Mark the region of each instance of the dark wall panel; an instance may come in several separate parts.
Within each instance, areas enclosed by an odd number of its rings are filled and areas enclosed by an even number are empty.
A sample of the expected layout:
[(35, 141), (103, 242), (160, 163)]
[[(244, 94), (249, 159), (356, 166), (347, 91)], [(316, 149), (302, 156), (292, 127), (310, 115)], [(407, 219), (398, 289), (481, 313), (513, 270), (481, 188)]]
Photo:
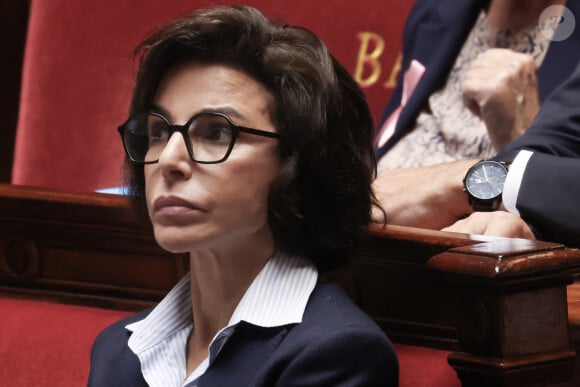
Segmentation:
[(27, 25), (29, 6), (29, 2), (24, 0), (2, 0), (0, 4), (0, 38), (2, 42), (3, 50), (2, 59), (0, 63), (1, 84), (0, 89), (0, 182), (10, 182), (14, 143), (18, 113), (22, 61)]

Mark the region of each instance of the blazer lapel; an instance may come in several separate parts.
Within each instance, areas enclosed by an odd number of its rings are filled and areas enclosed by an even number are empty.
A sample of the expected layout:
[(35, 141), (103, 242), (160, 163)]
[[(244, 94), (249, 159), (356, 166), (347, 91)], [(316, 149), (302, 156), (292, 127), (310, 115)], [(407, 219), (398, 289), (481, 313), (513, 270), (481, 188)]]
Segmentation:
[(260, 374), (259, 370), (265, 365), (272, 354), (282, 341), (292, 326), (286, 326), (270, 328), (257, 327), (242, 321), (222, 349), (217, 358), (210, 366), (206, 372), (200, 379), (198, 385), (199, 387), (228, 386), (253, 386), (261, 384), (254, 379)]

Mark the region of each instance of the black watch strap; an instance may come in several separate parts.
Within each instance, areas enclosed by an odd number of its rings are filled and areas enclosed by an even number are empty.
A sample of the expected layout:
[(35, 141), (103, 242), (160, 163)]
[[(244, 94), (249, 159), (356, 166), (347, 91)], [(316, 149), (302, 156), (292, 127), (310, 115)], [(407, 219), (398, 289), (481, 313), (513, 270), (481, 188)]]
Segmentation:
[(501, 195), (500, 197), (493, 200), (485, 201), (478, 200), (474, 198), (470, 197), (469, 203), (476, 212), (489, 212), (496, 211), (500, 208), (502, 201)]

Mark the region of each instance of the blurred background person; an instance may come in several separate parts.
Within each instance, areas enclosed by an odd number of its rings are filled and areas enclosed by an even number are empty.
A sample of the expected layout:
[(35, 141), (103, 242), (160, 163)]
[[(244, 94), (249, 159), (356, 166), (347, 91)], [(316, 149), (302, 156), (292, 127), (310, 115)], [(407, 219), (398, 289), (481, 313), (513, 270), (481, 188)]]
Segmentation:
[[(482, 174), (474, 181), (489, 195), (484, 198), (473, 198), (464, 183), (475, 165), (484, 166), (488, 161), (483, 162), (477, 159), (468, 159), (422, 167), (402, 168), (384, 171), (373, 184), (374, 190), (387, 214), (387, 222), (393, 224), (460, 232), (512, 237), (534, 238), (580, 247), (580, 206), (578, 199), (580, 192), (580, 62), (572, 76), (559, 87), (544, 103), (533, 123), (522, 136), (506, 145), (490, 162), (502, 162), (497, 167), (505, 172), (494, 176)], [(383, 221), (383, 212), (375, 212), (376, 221)]]
[(575, 27), (575, 15), (579, 15), (580, 5), (577, 0), (487, 0), (418, 0), (407, 19), (403, 44), (403, 63), (398, 85), (384, 111), (375, 140), (380, 171), (404, 167), (423, 166), (469, 158), (492, 158), (502, 146), (521, 135), (532, 122), (542, 101), (571, 74), (580, 57), (580, 35)]

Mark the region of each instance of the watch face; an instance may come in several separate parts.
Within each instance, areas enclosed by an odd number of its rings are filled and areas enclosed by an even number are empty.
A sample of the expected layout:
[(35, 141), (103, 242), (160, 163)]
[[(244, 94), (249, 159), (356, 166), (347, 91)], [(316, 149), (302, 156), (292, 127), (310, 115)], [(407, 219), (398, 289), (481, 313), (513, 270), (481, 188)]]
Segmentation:
[(501, 163), (493, 161), (483, 161), (473, 166), (467, 175), (465, 181), (465, 187), (471, 195), (479, 199), (492, 199), (497, 197), (502, 194), (503, 188), (507, 173), (507, 168)]

